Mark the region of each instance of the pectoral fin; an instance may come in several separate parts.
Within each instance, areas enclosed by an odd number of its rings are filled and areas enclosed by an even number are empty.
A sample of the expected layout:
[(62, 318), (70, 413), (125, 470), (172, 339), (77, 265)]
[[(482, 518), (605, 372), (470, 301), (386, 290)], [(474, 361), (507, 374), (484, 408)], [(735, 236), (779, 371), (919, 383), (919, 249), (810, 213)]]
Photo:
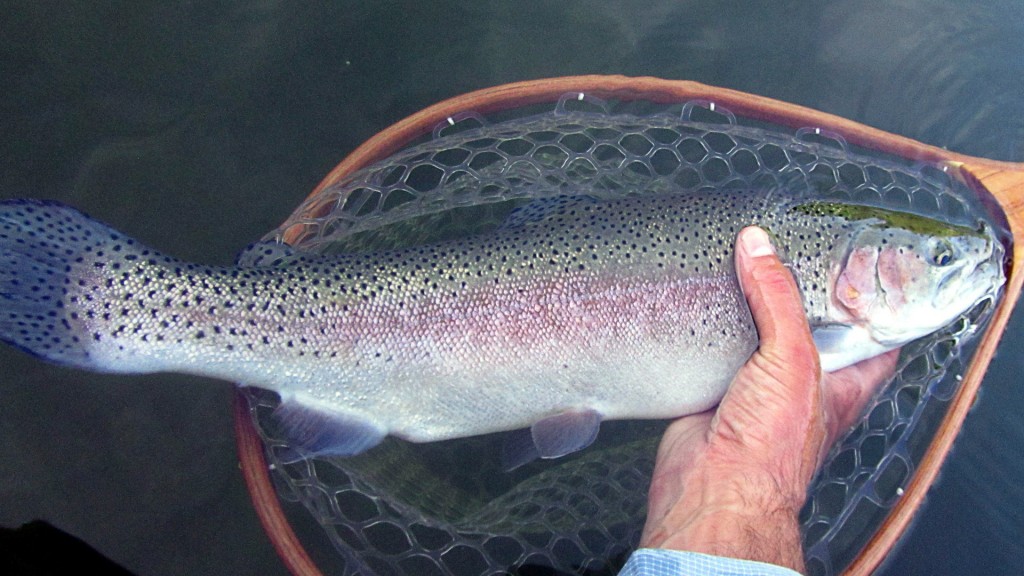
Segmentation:
[(812, 336), (819, 354), (822, 370), (826, 372), (832, 372), (883, 353), (893, 348), (876, 341), (864, 327), (841, 324), (829, 324), (812, 328)]
[(582, 449), (590, 445), (596, 438), (600, 426), (601, 416), (597, 411), (585, 409), (566, 411), (537, 421), (528, 429), (519, 430), (510, 434), (506, 441), (503, 453), (503, 464), (507, 470), (513, 470), (537, 458), (551, 459), (560, 457)]
[(280, 455), (283, 462), (288, 463), (319, 456), (352, 456), (363, 452), (378, 444), (386, 435), (386, 430), (374, 423), (356, 416), (322, 408), (313, 403), (294, 398), (284, 399), (280, 406), (274, 411), (272, 417), (281, 427), (290, 444)]

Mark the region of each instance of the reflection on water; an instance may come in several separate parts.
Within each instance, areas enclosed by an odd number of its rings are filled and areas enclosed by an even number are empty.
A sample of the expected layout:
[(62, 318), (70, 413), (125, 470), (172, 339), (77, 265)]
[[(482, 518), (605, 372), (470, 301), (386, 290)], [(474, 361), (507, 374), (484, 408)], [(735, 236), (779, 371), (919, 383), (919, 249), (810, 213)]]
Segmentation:
[[(8, 1), (0, 25), (0, 197), (31, 196), (68, 200), (125, 231), (182, 257), (227, 263), (238, 249), (275, 226), (346, 152), (394, 120), (450, 95), (517, 79), (598, 72), (699, 80), (793, 101), (952, 149), (995, 158), (1022, 160), (1024, 14), (1016, 0), (997, 0), (969, 12), (953, 0), (890, 2), (871, 0), (774, 3), (758, 10), (742, 2), (661, 1), (634, 11), (610, 1), (547, 4), (538, 12), (501, 2), (334, 4), (326, 8), (279, 2), (45, 2)], [(84, 538), (138, 573), (283, 573), (257, 527), (235, 468), (226, 385), (182, 377), (112, 378), (49, 368), (5, 348), (0, 351), (0, 470), (0, 522), (9, 526), (40, 515)], [(926, 509), (886, 574), (1004, 573), (1024, 563), (1024, 503), (1017, 455), (1024, 452), (1024, 433), (1017, 424), (1024, 400), (1016, 393), (1024, 325), (1012, 323), (962, 437)]]

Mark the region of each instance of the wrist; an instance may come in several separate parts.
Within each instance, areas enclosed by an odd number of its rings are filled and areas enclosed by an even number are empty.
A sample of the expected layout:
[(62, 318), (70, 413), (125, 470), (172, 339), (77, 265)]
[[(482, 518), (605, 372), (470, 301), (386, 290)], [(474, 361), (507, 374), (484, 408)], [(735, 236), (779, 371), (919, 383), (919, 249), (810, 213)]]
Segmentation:
[(756, 481), (748, 476), (742, 486), (730, 486), (728, 481), (722, 480), (731, 476), (711, 475), (719, 481), (704, 482), (691, 478), (680, 500), (658, 520), (649, 518), (641, 541), (641, 546), (681, 550), (775, 564), (802, 572), (804, 568), (801, 542), (797, 516), (804, 499), (782, 493), (778, 485)]
[(693, 518), (678, 530), (663, 540), (657, 547), (695, 552), (719, 556), (770, 563), (802, 572), (804, 567), (799, 531), (796, 514), (789, 510), (779, 510), (768, 513), (760, 513), (755, 516), (742, 515), (729, 511), (709, 511)]
[(769, 563), (789, 568), (802, 573), (804, 565), (796, 513), (787, 509), (748, 515), (729, 510), (705, 510), (675, 525), (671, 533), (657, 531), (642, 542), (643, 546), (687, 551), (719, 556)]

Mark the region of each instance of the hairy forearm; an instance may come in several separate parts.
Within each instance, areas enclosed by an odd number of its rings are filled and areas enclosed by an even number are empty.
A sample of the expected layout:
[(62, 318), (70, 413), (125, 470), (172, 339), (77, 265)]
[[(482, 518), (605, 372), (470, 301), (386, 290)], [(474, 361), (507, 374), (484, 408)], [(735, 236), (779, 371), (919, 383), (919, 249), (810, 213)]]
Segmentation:
[(688, 551), (769, 563), (789, 568), (803, 573), (804, 565), (796, 514), (790, 507), (771, 510), (750, 510), (742, 512), (729, 509), (708, 510), (704, 509), (687, 517), (677, 518), (671, 513), (641, 541), (642, 546)]
[[(689, 462), (696, 465), (679, 470), (668, 465), (656, 471), (650, 488), (654, 501), (666, 504), (648, 510), (648, 518), (641, 541), (643, 547), (673, 549), (775, 564), (802, 572), (804, 567), (797, 515), (806, 498), (802, 480), (790, 479), (784, 474), (763, 472), (770, 466), (755, 467), (756, 472), (742, 469), (739, 463), (729, 461), (723, 462), (704, 453), (692, 456)], [(667, 493), (675, 494), (674, 498), (662, 497)]]

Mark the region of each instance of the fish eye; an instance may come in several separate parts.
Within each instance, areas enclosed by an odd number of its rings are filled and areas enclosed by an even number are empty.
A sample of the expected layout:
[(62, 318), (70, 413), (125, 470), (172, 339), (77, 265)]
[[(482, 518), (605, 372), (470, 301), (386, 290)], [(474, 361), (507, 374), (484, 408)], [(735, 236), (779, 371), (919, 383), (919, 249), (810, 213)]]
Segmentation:
[(935, 266), (944, 267), (953, 263), (954, 256), (952, 246), (947, 242), (942, 241), (935, 244), (932, 251), (932, 262)]

